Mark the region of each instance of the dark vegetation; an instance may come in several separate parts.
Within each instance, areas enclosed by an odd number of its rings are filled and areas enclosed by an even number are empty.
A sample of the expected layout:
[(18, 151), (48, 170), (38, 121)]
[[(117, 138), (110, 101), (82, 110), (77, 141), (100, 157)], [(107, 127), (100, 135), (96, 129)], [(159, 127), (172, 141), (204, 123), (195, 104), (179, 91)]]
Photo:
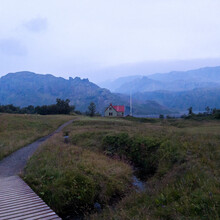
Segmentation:
[(42, 115), (61, 114), (69, 114), (75, 110), (75, 106), (72, 105), (72, 106), (69, 105), (70, 101), (69, 99), (64, 100), (56, 98), (56, 104), (50, 105), (37, 106), (35, 107), (31, 105), (30, 105), (27, 107), (19, 108), (21, 107), (16, 107), (13, 105), (12, 104), (8, 105), (0, 105), (0, 113), (9, 113), (28, 114), (38, 114)]
[(88, 107), (88, 115), (92, 117), (95, 116), (96, 110), (96, 106), (94, 102), (91, 102), (89, 106)]
[(91, 117), (96, 116), (94, 115), (99, 116), (100, 116), (100, 114), (96, 112), (96, 106), (94, 102), (91, 102), (89, 106), (88, 105), (88, 109), (85, 114)]
[[(59, 199), (59, 191), (64, 192), (70, 197), (69, 201), (84, 207), (97, 201), (102, 203), (103, 213), (90, 215), (87, 219), (174, 219), (219, 219), (220, 213), (219, 173), (220, 149), (220, 141), (219, 137), (220, 121), (213, 119), (196, 120), (192, 119), (155, 119), (151, 122), (147, 121), (141, 122), (131, 117), (121, 119), (113, 118), (109, 119), (92, 117), (90, 118), (82, 117), (64, 130), (69, 131), (70, 144), (66, 145), (57, 139), (47, 145), (56, 146), (52, 152), (48, 146), (42, 146), (40, 152), (34, 156), (27, 166), (26, 181), (47, 199), (52, 208), (61, 207), (60, 212), (65, 211), (64, 199)], [(116, 184), (121, 173), (116, 174), (117, 178), (110, 178), (106, 179), (97, 178), (98, 173), (104, 170), (108, 176), (109, 161), (104, 165), (93, 166), (99, 161), (99, 155), (107, 155), (104, 160), (121, 161), (112, 171), (118, 172), (123, 164), (132, 164), (138, 170), (138, 174), (141, 179), (146, 181), (147, 186), (145, 191), (137, 192), (130, 189), (129, 193), (123, 190), (113, 195), (121, 199), (113, 208), (105, 206), (111, 204), (110, 200), (101, 201), (92, 196), (85, 202), (84, 198), (80, 204), (71, 191), (75, 186), (73, 181), (62, 181), (64, 169), (68, 174), (68, 178), (72, 180), (75, 178), (75, 169), (86, 178), (96, 177), (90, 181), (100, 187), (105, 179), (105, 184)], [(93, 162), (85, 163), (84, 152), (93, 155)], [(87, 189), (81, 182), (77, 182), (77, 187)], [(92, 195), (90, 190), (87, 195)], [(100, 194), (104, 195), (102, 189)], [(101, 168), (98, 172), (97, 167)]]
[(203, 120), (220, 119), (220, 109), (212, 108), (214, 109), (209, 108), (209, 107), (208, 105), (205, 109), (206, 111), (202, 113), (198, 113), (198, 114), (193, 113), (193, 109), (191, 106), (188, 110), (188, 115), (182, 115), (181, 117), (185, 119)]
[[(159, 158), (161, 157), (163, 152), (158, 152), (162, 141), (160, 141), (154, 138), (135, 137), (131, 137), (126, 133), (120, 133), (116, 135), (108, 135), (104, 137), (103, 142), (103, 149), (107, 155), (112, 157), (116, 155), (121, 159), (124, 159), (131, 162), (138, 169), (140, 178), (144, 177), (145, 178), (154, 175), (157, 169), (158, 165)], [(172, 154), (174, 155), (170, 155), (170, 160), (172, 158), (171, 162), (176, 160), (175, 157), (176, 155)]]
[(69, 99), (64, 100), (58, 99), (56, 99), (56, 104), (47, 106), (47, 105), (42, 106), (38, 106), (35, 108), (36, 112), (36, 113), (44, 115), (53, 114), (70, 114), (70, 112), (74, 112), (75, 108), (75, 106), (71, 106), (69, 105), (70, 101)]

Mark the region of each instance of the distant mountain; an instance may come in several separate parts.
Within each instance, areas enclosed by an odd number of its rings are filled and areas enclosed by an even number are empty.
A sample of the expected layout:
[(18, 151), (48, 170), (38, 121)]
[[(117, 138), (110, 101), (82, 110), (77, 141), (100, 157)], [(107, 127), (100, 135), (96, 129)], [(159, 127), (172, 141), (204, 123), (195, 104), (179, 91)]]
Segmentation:
[(164, 74), (156, 74), (145, 76), (132, 76), (120, 78), (107, 84), (105, 84), (107, 88), (114, 92), (124, 93), (125, 94), (141, 92), (155, 91), (159, 90), (178, 91), (182, 91), (191, 90), (197, 88), (213, 88), (220, 87), (220, 67), (209, 67), (203, 68), (183, 72), (172, 72)]
[[(209, 59), (205, 58), (207, 59), (201, 59), (179, 60), (165, 60), (151, 61), (147, 61), (132, 63), (127, 63), (119, 65), (107, 67), (100, 68), (90, 72), (91, 75), (94, 74), (94, 80), (97, 80), (97, 75), (99, 79), (103, 77), (103, 75), (107, 78), (111, 79), (115, 79), (119, 76), (124, 77), (129, 76), (137, 76), (135, 75), (148, 76), (149, 74), (158, 73), (168, 73), (175, 70), (176, 71), (186, 71), (205, 67), (210, 66), (214, 67), (220, 65), (220, 58), (213, 59)], [(102, 87), (111, 89), (113, 88), (106, 87), (102, 85), (105, 83), (99, 83), (98, 85)]]
[(203, 68), (187, 71), (174, 71), (169, 73), (161, 74), (160, 73), (156, 74), (149, 75), (148, 77), (154, 80), (158, 80), (164, 82), (182, 81), (182, 80), (186, 81), (203, 82), (220, 82), (220, 66), (216, 66), (218, 67), (209, 67)]
[(130, 82), (134, 81), (134, 80), (142, 78), (142, 76), (138, 75), (133, 76), (121, 77), (115, 80), (109, 81), (109, 80), (98, 84), (100, 87), (109, 89), (110, 91), (114, 92), (123, 85)]
[(211, 88), (220, 87), (220, 83), (210, 82), (202, 82), (195, 80), (196, 81), (186, 80), (175, 80), (168, 82), (163, 82), (158, 80), (154, 80), (148, 77), (143, 77), (136, 79), (127, 83), (122, 84), (119, 88), (115, 89), (115, 92), (117, 92), (125, 94), (141, 92), (156, 91), (160, 90), (177, 91), (182, 91), (191, 90), (197, 88)]
[(126, 83), (122, 84), (119, 88), (115, 89), (115, 92), (124, 93), (122, 94), (127, 94), (139, 92), (152, 91), (159, 90), (164, 87), (163, 83), (162, 83), (159, 81), (153, 80), (147, 77), (140, 77)]
[(115, 92), (126, 94), (132, 93), (134, 98), (142, 101), (149, 100), (155, 101), (169, 108), (182, 111), (185, 110), (191, 106), (196, 110), (204, 110), (206, 106), (220, 108), (220, 66), (216, 67), (210, 67), (202, 68), (194, 70), (186, 71), (174, 71), (169, 73), (159, 74), (154, 74), (146, 76), (142, 76), (138, 75), (126, 77), (122, 77), (110, 83), (107, 88), (108, 88)]
[[(17, 106), (39, 105), (50, 104), (55, 103), (56, 98), (67, 99), (67, 98), (71, 100), (71, 104), (74, 104), (78, 110), (82, 111), (86, 111), (88, 106), (91, 101), (95, 103), (99, 112), (103, 114), (104, 108), (110, 104), (108, 103), (113, 103), (116, 105), (126, 105), (126, 115), (129, 111), (129, 96), (125, 95), (118, 94), (112, 93), (107, 89), (103, 89), (92, 83), (87, 79), (80, 79), (79, 77), (66, 79), (48, 74), (46, 75), (36, 74), (32, 72), (18, 72), (16, 73), (10, 73), (0, 78), (0, 104), (13, 104)], [(169, 109), (159, 104), (154, 101), (138, 101), (134, 100), (134, 108), (133, 110), (134, 114), (151, 114), (170, 113)]]
[(194, 111), (204, 111), (207, 106), (211, 108), (220, 108), (220, 88), (214, 88), (206, 89), (208, 88), (204, 88), (200, 89), (195, 89), (188, 91), (177, 92), (165, 91), (158, 91), (141, 93), (137, 93), (133, 95), (134, 98), (142, 101), (147, 100), (152, 100), (157, 102), (168, 107), (168, 108), (175, 109), (181, 111), (185, 111), (190, 107), (192, 106)]

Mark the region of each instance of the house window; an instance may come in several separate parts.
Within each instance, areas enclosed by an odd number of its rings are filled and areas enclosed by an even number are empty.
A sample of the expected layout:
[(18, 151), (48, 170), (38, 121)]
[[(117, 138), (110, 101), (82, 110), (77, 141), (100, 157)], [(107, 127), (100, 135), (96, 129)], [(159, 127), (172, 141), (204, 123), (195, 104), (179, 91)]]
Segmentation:
[(109, 112), (109, 116), (112, 116), (114, 114), (111, 112)]
[(110, 110), (112, 110), (111, 106), (109, 109)]

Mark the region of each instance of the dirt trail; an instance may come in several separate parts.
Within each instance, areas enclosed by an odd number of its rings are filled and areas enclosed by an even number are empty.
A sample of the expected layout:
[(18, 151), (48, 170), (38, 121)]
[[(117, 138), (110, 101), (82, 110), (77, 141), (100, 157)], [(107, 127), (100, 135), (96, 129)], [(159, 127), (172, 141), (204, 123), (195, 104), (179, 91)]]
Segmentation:
[(17, 175), (23, 170), (28, 160), (33, 154), (40, 145), (48, 139), (55, 134), (60, 132), (63, 128), (72, 123), (75, 120), (70, 120), (72, 121), (69, 121), (60, 126), (57, 130), (50, 134), (44, 137), (39, 139), (31, 144), (28, 145), (16, 151), (7, 157), (1, 160), (0, 163), (0, 178), (3, 177), (7, 177)]

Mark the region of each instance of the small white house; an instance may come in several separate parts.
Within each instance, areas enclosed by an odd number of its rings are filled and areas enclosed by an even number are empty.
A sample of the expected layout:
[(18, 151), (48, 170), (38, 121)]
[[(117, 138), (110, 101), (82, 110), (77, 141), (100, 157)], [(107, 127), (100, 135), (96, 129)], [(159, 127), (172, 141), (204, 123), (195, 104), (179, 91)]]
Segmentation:
[(125, 108), (124, 106), (113, 106), (111, 103), (105, 110), (105, 117), (122, 117), (124, 116)]

